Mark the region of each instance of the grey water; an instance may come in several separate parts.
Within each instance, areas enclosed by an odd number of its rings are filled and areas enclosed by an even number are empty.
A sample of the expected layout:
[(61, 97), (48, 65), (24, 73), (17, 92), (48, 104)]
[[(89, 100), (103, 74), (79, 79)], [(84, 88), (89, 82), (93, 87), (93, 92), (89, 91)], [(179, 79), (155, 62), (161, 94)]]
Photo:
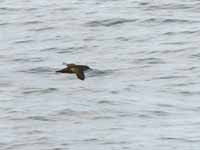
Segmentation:
[[(166, 1), (138, 0), (70, 0), (53, 1), (43, 0), (0, 0), (0, 150), (125, 150), (199, 150), (200, 140), (200, 47), (200, 0), (170, 0)], [(86, 73), (86, 79), (82, 81), (77, 79), (75, 75), (67, 74), (58, 74), (54, 72), (64, 67), (62, 62), (88, 65), (95, 70)]]

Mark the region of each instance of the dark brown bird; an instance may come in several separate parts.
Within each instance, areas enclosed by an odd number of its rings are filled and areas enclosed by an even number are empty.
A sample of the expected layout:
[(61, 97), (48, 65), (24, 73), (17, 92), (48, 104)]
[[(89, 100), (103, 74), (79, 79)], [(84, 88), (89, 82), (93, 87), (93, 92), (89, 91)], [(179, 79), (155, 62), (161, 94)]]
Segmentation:
[(89, 69), (91, 68), (85, 65), (81, 65), (71, 64), (67, 64), (67, 67), (63, 69), (57, 71), (55, 72), (65, 73), (76, 74), (77, 78), (81, 79), (79, 80), (84, 80), (85, 78), (84, 71), (88, 70)]

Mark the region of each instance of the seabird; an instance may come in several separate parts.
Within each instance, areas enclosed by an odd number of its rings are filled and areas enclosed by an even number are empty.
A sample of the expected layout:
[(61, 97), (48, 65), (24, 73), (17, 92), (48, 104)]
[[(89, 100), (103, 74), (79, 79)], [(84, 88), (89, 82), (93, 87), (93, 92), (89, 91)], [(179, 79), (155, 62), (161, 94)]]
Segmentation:
[(68, 66), (65, 68), (57, 71), (55, 72), (65, 73), (76, 74), (77, 78), (81, 79), (79, 80), (84, 80), (85, 78), (84, 71), (88, 70), (89, 69), (91, 68), (85, 65), (81, 65), (71, 64), (65, 64)]

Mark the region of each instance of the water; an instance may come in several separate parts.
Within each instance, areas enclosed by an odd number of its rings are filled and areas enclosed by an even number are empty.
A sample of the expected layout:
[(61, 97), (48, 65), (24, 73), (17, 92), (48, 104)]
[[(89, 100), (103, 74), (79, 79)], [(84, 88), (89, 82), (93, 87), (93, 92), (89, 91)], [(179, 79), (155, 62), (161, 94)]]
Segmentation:
[[(67, 1), (57, 1), (37, 0), (33, 1), (23, 0), (0, 0), (0, 113), (0, 150), (79, 150), (86, 150), (90, 149), (101, 150), (169, 150), (173, 149), (182, 150), (199, 150), (200, 136), (199, 130), (200, 126), (200, 104), (199, 100), (200, 94), (200, 70), (199, 66), (200, 60), (199, 42), (200, 30), (200, 2), (196, 0), (191, 1), (186, 0), (153, 1), (145, 0), (141, 1), (133, 0), (120, 1), (116, 0), (107, 0), (83, 1), (79, 0)], [(86, 73), (86, 81), (78, 80), (75, 75), (61, 74), (56, 74), (55, 71), (64, 67), (63, 62), (89, 65), (94, 71)]]

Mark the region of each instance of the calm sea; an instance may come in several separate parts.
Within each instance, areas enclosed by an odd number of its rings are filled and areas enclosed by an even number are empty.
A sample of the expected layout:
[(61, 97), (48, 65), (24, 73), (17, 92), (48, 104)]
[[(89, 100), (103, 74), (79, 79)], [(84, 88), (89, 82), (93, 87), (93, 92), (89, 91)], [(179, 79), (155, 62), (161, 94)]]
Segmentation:
[[(200, 140), (200, 46), (200, 0), (170, 0), (166, 1), (138, 0), (61, 0), (57, 1), (39, 0), (0, 0), (0, 150), (199, 150)], [(63, 62), (89, 65), (93, 70), (86, 73), (86, 81), (78, 80), (75, 75), (54, 73), (56, 70), (64, 67)]]

